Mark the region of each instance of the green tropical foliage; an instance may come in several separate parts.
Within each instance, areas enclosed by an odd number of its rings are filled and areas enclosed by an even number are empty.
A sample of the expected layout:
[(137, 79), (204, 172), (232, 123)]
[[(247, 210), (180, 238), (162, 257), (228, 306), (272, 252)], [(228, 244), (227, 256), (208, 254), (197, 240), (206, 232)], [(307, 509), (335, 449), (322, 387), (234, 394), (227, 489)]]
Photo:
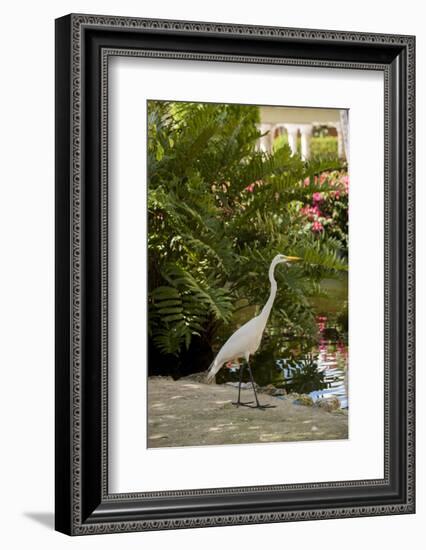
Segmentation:
[[(317, 329), (310, 298), (321, 292), (319, 282), (324, 276), (333, 277), (348, 269), (341, 241), (334, 235), (306, 230), (306, 221), (300, 212), (318, 190), (318, 175), (343, 168), (335, 156), (304, 162), (285, 145), (268, 154), (257, 150), (256, 143), (260, 135), (257, 128), (258, 108), (251, 106), (148, 101), (148, 252), (149, 334), (151, 346), (165, 357), (174, 357), (180, 366), (193, 345), (202, 343), (212, 357), (216, 348), (239, 325), (255, 314), (267, 299), (270, 287), (267, 275), (270, 262), (277, 252), (299, 256), (304, 260), (298, 265), (276, 269), (279, 290), (265, 337), (266, 345), (278, 351), (285, 334), (315, 336)], [(196, 370), (207, 369), (209, 358), (204, 356)], [(321, 193), (332, 189), (327, 182), (322, 182)]]

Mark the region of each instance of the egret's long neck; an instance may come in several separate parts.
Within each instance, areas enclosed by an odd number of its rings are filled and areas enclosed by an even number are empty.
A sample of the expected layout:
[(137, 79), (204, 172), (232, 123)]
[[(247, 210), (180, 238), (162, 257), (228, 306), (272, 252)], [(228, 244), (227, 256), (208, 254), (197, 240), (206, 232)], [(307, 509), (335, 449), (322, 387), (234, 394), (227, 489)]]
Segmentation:
[(260, 316), (264, 318), (265, 325), (270, 314), (275, 298), (277, 290), (277, 283), (274, 277), (274, 274), (276, 263), (272, 262), (269, 269), (269, 279), (271, 284), (271, 288), (270, 295), (267, 301), (260, 314)]

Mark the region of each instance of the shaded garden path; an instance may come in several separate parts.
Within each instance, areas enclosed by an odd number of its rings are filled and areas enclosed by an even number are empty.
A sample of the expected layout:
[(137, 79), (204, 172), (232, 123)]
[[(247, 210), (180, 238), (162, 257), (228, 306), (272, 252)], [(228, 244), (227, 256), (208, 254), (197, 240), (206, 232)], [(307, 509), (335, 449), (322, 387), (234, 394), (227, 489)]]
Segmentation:
[[(166, 377), (149, 377), (148, 382), (149, 407), (148, 416), (148, 447), (167, 447), (226, 444), (335, 439), (345, 439), (348, 435), (348, 412), (340, 410), (328, 412), (317, 407), (296, 405), (290, 397), (279, 398), (264, 394), (259, 394), (259, 399), (262, 404), (271, 404), (277, 407), (264, 410), (253, 409), (246, 407), (235, 407), (232, 403), (237, 398), (237, 389), (227, 385), (209, 385), (184, 378), (176, 381)], [(253, 399), (252, 389), (242, 389), (242, 401), (249, 401)]]

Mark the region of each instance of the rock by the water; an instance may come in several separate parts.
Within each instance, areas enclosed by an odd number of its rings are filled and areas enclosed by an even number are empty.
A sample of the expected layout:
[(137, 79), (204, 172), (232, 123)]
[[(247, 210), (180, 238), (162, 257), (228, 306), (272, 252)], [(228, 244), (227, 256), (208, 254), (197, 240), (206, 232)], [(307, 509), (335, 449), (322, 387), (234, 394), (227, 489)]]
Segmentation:
[(315, 402), (315, 406), (327, 411), (330, 412), (334, 411), (340, 408), (340, 400), (335, 396), (331, 396), (329, 397), (320, 399)]
[(314, 403), (312, 398), (308, 395), (304, 394), (291, 394), (291, 397), (295, 397), (293, 400), (293, 404), (298, 405), (309, 406), (313, 406)]

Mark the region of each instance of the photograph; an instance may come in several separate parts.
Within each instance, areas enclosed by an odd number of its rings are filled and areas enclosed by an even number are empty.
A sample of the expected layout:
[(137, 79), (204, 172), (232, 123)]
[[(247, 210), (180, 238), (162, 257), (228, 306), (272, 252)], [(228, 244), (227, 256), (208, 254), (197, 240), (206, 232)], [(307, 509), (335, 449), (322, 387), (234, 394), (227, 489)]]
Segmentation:
[(147, 342), (147, 448), (292, 442), (348, 439), (349, 397), (349, 301), (348, 297), (349, 255), (349, 109), (343, 108), (194, 102), (148, 99), (147, 104), (147, 302), (148, 327)]
[(426, 184), (426, 107), (426, 33), (423, 3), (369, 1), (231, 2), (106, 0), (38, 2), (3, 3), (2, 115), (1, 276), (1, 459), (0, 548), (7, 550), (262, 550), (269, 544), (302, 550), (331, 550), (331, 545), (357, 550), (363, 545), (392, 550), (421, 547), (426, 525), (426, 400), (416, 398), (426, 386), (426, 369), (415, 365), (426, 353), (426, 293), (420, 285), (426, 277)]
[[(127, 533), (215, 527), (288, 522), (299, 546), (298, 526), (338, 519), (339, 539), (347, 540), (348, 519), (393, 516), (390, 529), (402, 514), (415, 514), (415, 83), (416, 27), (400, 13), (394, 27), (377, 15), (377, 29), (367, 29), (361, 16), (350, 21), (340, 9), (338, 20), (312, 2), (321, 24), (272, 15), (265, 25), (195, 19), (176, 19), (165, 10), (162, 18), (76, 13), (56, 17), (55, 31), (55, 434), (55, 530), (73, 536)], [(330, 540), (319, 532), (308, 540)]]

